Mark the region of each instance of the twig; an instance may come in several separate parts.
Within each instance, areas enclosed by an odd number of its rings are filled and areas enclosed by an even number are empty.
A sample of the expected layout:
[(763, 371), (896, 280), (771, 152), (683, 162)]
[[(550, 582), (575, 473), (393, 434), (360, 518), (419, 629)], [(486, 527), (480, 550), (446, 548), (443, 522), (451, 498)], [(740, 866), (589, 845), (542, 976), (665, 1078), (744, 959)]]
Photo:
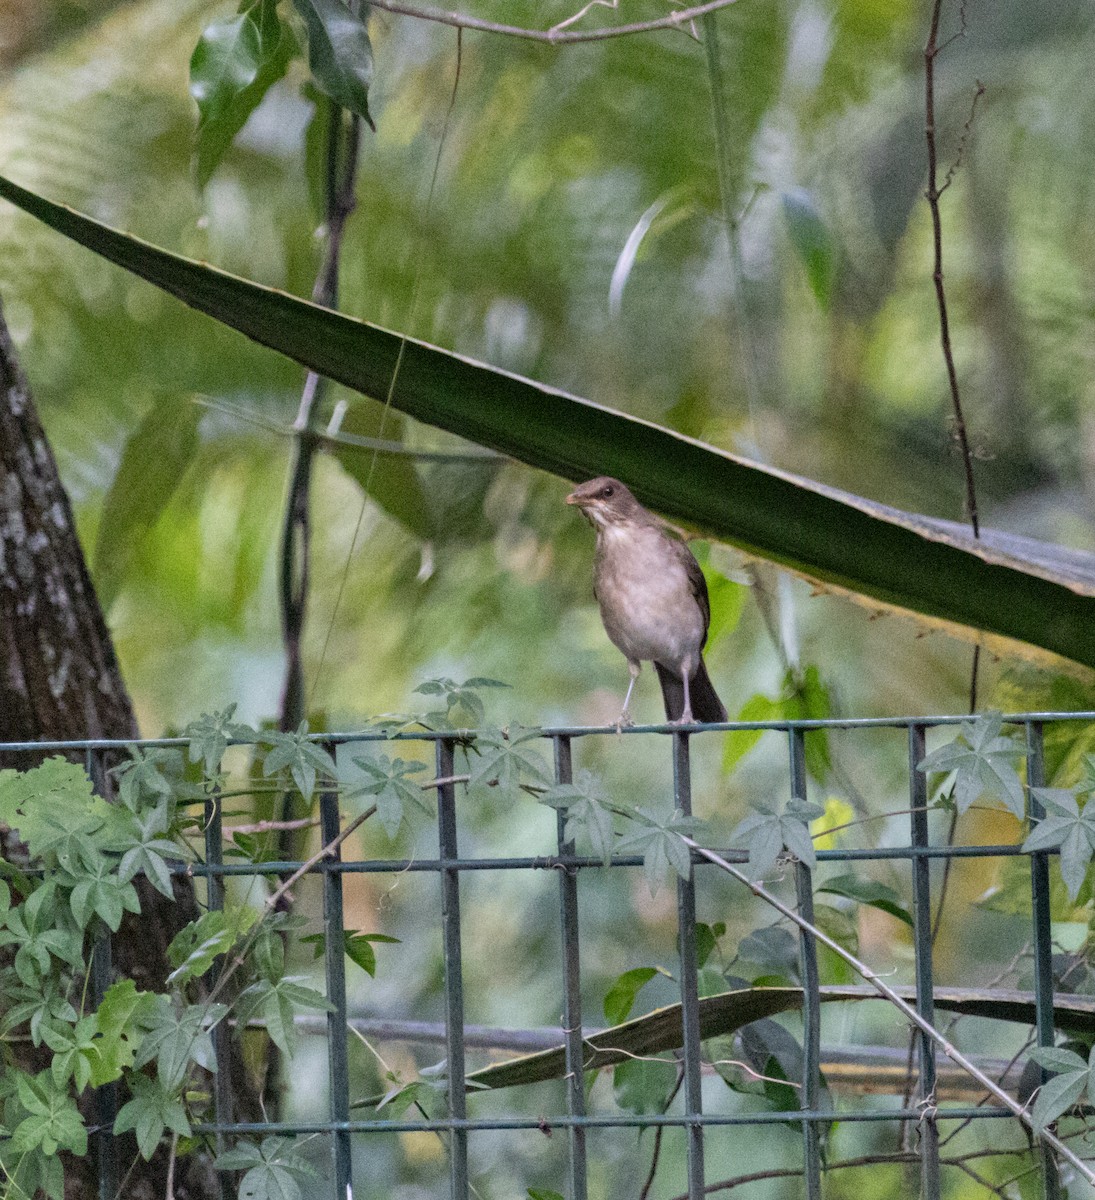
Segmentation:
[(265, 820), (252, 823), (226, 827), (223, 831), (226, 836), (233, 837), (238, 834), (255, 834), (276, 831), (287, 831), (298, 830), (318, 826), (320, 821), (306, 817), (292, 820)]
[[(655, 1130), (650, 1167), (647, 1177), (639, 1196), (638, 1200), (647, 1200), (654, 1183), (660, 1159), (664, 1126), (658, 1125)], [(676, 1081), (662, 1109), (663, 1114), (667, 1111), (679, 1092), (684, 1080), (684, 1071), (682, 1063), (678, 1068)]]
[(721, 856), (703, 847), (690, 837), (681, 834), (681, 840), (701, 857), (732, 876), (747, 887), (757, 896), (827, 947), (850, 966), (931, 1040), (935, 1042), (949, 1058), (964, 1070), (1036, 1135), (1074, 1166), (1090, 1183), (1095, 1184), (1095, 1171), (1048, 1129), (1036, 1130), (1030, 1113), (969, 1059), (875, 972), (833, 939)]
[(670, 29), (679, 30), (706, 14), (729, 6), (737, 0), (714, 0), (686, 9), (676, 10), (664, 17), (636, 23), (585, 31), (575, 31), (558, 28), (542, 30), (502, 24), (450, 11), (407, 4), (399, 0), (370, 0), (371, 7), (389, 12), (455, 27), (513, 37), (555, 45), (562, 45), (598, 41), (641, 33)]

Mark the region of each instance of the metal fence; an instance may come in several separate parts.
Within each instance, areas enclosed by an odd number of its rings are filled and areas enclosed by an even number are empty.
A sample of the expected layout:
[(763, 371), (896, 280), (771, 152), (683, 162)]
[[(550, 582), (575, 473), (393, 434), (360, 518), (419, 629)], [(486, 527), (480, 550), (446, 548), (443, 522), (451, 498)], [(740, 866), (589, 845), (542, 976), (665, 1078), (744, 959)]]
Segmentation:
[[(916, 1091), (905, 1101), (824, 1107), (819, 1080), (822, 1026), (816, 939), (798, 931), (801, 978), (806, 995), (800, 1021), (804, 1062), (798, 1112), (704, 1111), (696, 936), (697, 888), (712, 867), (696, 857), (692, 877), (676, 883), (677, 971), (683, 1021), (682, 1086), (676, 1106), (660, 1115), (588, 1111), (584, 1077), (582, 962), (580, 900), (583, 872), (632, 870), (643, 862), (639, 855), (617, 855), (608, 862), (575, 852), (560, 814), (553, 855), (461, 857), (461, 803), (454, 777), (457, 740), (452, 734), (404, 733), (398, 739), (430, 746), (436, 772), (437, 850), (434, 858), (389, 860), (328, 857), (312, 868), (321, 881), (327, 995), (334, 1008), (326, 1020), (329, 1108), (324, 1119), (277, 1124), (234, 1123), (226, 1079), (215, 1085), (215, 1119), (198, 1129), (224, 1145), (237, 1135), (318, 1133), (330, 1138), (330, 1172), (319, 1194), (342, 1200), (354, 1194), (354, 1140), (431, 1129), (446, 1140), (448, 1194), (455, 1200), (473, 1195), (475, 1136), (484, 1131), (556, 1131), (566, 1140), (565, 1175), (551, 1185), (572, 1200), (588, 1200), (592, 1139), (604, 1130), (656, 1127), (680, 1131), (686, 1145), (679, 1191), (694, 1200), (706, 1194), (705, 1138), (739, 1136), (744, 1149), (755, 1126), (796, 1123), (801, 1129), (800, 1193), (813, 1200), (825, 1194), (827, 1171), (818, 1132), (832, 1121), (907, 1123), (918, 1151), (921, 1196), (934, 1200), (942, 1195), (940, 1128), (958, 1122), (1016, 1121), (1007, 1111), (983, 1105), (936, 1102), (936, 1046), (917, 1033)], [(352, 873), (426, 872), (436, 876), (444, 968), (443, 990), (449, 1114), (432, 1119), (390, 1119), (353, 1108), (349, 1064), (347, 984), (343, 951), (343, 880)], [(531, 1115), (476, 1115), (478, 1095), (465, 1089), (465, 1011), (461, 880), (473, 872), (553, 872), (557, 882), (557, 913), (559, 1043), (565, 1046), (566, 1072), (558, 1110)], [(819, 851), (820, 863), (896, 859), (909, 864), (916, 1009), (933, 1023), (932, 860), (1016, 856), (1019, 844), (944, 844), (929, 837), (927, 780), (915, 766), (923, 759), (929, 731), (959, 723), (961, 717), (730, 724), (687, 733), (667, 726), (623, 730), (624, 746), (632, 738), (659, 739), (672, 763), (672, 802), (687, 815), (692, 809), (692, 750), (701, 739), (720, 737), (724, 730), (763, 730), (786, 741), (785, 797), (807, 797), (806, 745), (811, 730), (838, 730), (848, 739), (881, 729), (907, 739), (908, 838), (906, 844)], [(1054, 1042), (1053, 935), (1050, 916), (1049, 854), (1029, 854), (1036, 1042), (1048, 1046)], [(226, 863), (219, 805), (208, 803), (205, 815), (205, 862), (186, 868), (207, 881), (209, 906), (222, 905), (226, 876), (292, 872), (299, 862)], [(1026, 735), (1028, 783), (1043, 783), (1045, 726), (1052, 722), (1095, 721), (1095, 714), (1034, 713), (1005, 718)], [(590, 739), (619, 737), (617, 729), (561, 728), (544, 731), (559, 783), (572, 780), (575, 748)], [(0, 752), (23, 750), (83, 751), (93, 779), (120, 743), (98, 742), (0, 745)], [(108, 1132), (96, 1138), (104, 1197), (116, 1194), (120, 1169)], [(810, 922), (814, 915), (814, 873), (800, 862), (792, 870), (797, 909)], [(343, 819), (337, 795), (319, 795), (320, 834), (325, 844), (337, 836)], [(1055, 1200), (1062, 1194), (1057, 1169), (1048, 1153), (1042, 1163), (1039, 1195)], [(340, 744), (390, 740), (376, 732), (318, 736), (334, 753)], [(95, 985), (104, 990), (110, 979), (109, 947), (97, 959)], [(100, 1098), (101, 1128), (108, 1130), (116, 1098), (107, 1088)], [(360, 1194), (383, 1181), (356, 1179)], [(181, 741), (161, 740), (146, 745), (181, 745)], [(741, 863), (741, 852), (721, 851)]]

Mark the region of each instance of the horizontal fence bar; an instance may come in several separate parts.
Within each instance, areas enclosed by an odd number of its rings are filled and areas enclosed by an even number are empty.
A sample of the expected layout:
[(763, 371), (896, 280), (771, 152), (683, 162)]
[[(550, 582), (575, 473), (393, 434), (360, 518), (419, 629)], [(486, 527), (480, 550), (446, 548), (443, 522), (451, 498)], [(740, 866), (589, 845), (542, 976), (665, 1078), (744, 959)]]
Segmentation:
[[(453, 869), (475, 871), (532, 869), (550, 871), (562, 868), (643, 867), (642, 855), (618, 855), (605, 860), (594, 856), (549, 856), (523, 857), (347, 861), (314, 868), (315, 873), (325, 869), (335, 873), (383, 873), (436, 872)], [(862, 861), (925, 858), (980, 858), (1030, 856), (1017, 845), (978, 845), (889, 847), (876, 849), (820, 850), (815, 853), (819, 861)], [(170, 868), (172, 873), (203, 877), (209, 875), (238, 876), (259, 876), (292, 872), (304, 865), (303, 861), (279, 861), (258, 864), (180, 864)], [(747, 852), (735, 849), (722, 850), (712, 847), (713, 851), (733, 863), (745, 864), (748, 860)], [(696, 867), (713, 865), (693, 852), (693, 862)], [(1060, 852), (1056, 848), (1037, 853), (1054, 855)]]
[[(711, 1127), (774, 1125), (807, 1121), (828, 1123), (904, 1121), (918, 1123), (924, 1116), (917, 1107), (874, 1111), (798, 1110), (761, 1113), (681, 1115), (650, 1114), (638, 1116), (574, 1116), (562, 1114), (556, 1116), (477, 1118), (444, 1118), (383, 1121), (244, 1123), (223, 1126), (194, 1123), (193, 1132), (199, 1135), (248, 1135), (258, 1133), (289, 1136), (340, 1132), (361, 1133), (385, 1133), (464, 1130), (471, 1132), (510, 1130), (540, 1131), (575, 1126), (606, 1129), (643, 1128), (654, 1126), (681, 1128), (696, 1124)], [(936, 1122), (1015, 1118), (1008, 1109), (974, 1106), (940, 1107), (935, 1116)]]
[[(866, 718), (835, 718), (712, 723), (687, 727), (689, 734), (708, 732), (732, 732), (886, 728), (907, 730), (914, 726), (932, 728), (961, 725), (971, 720), (970, 716), (931, 715), (923, 717), (901, 716)], [(26, 741), (0, 743), (0, 752), (125, 749), (130, 746), (169, 748), (186, 748), (191, 742), (183, 737), (143, 739), (85, 739)], [(472, 737), (480, 730), (466, 728), (440, 731), (389, 732), (373, 729), (309, 735), (308, 740), (318, 743), (340, 745), (359, 742), (419, 741), (426, 742)], [(648, 734), (674, 735), (683, 732), (680, 725), (659, 724), (638, 726), (577, 726), (545, 727), (540, 731), (544, 737), (630, 736)], [(1044, 711), (1004, 714), (1002, 720), (1006, 725), (1024, 726), (1031, 721), (1051, 723), (1095, 720), (1095, 711), (1063, 713)], [(262, 744), (260, 739), (227, 739), (230, 746)]]

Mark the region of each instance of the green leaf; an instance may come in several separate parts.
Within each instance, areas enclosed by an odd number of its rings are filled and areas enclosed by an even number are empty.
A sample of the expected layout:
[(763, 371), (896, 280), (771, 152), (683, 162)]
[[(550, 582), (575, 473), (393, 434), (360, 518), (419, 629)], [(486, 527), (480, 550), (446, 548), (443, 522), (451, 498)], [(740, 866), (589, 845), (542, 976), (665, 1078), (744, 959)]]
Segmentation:
[(133, 1097), (119, 1111), (112, 1130), (116, 1135), (131, 1131), (135, 1133), (140, 1154), (147, 1162), (155, 1152), (165, 1131), (170, 1130), (180, 1136), (189, 1137), (192, 1133), (185, 1108), (174, 1089), (167, 1086), (160, 1080), (153, 1080), (143, 1075), (136, 1075), (132, 1082)]
[(588, 769), (581, 769), (572, 783), (555, 785), (539, 798), (541, 803), (567, 813), (564, 835), (567, 840), (576, 840), (580, 834), (585, 834), (595, 853), (607, 863), (613, 853), (614, 835), (613, 819), (616, 808), (608, 799), (599, 780)]
[(1095, 807), (1089, 797), (1081, 811), (1073, 791), (1051, 788), (1036, 788), (1031, 791), (1042, 802), (1048, 814), (1034, 826), (1022, 847), (1024, 852), (1033, 852), (1059, 848), (1059, 868), (1071, 901), (1075, 903), (1086, 878), (1095, 845)]
[(719, 939), (726, 935), (726, 922), (717, 922), (712, 925), (702, 922), (697, 922), (695, 927), (698, 967), (703, 968), (718, 944)]
[[(766, 731), (761, 729), (753, 730), (731, 730), (725, 736), (722, 765), (724, 773), (731, 774), (739, 763), (758, 743)], [(761, 694), (755, 694), (747, 700), (734, 720), (740, 722), (755, 722), (777, 720), (782, 716), (782, 704)]]
[(260, 979), (241, 994), (239, 1020), (243, 1022), (257, 1017), (264, 1022), (267, 1033), (286, 1056), (291, 1057), (295, 1049), (295, 1032), (293, 1018), (298, 1007), (334, 1011), (334, 1006), (320, 993), (301, 984), (292, 978), (283, 978), (276, 981)]
[(402, 362), (394, 403), (402, 412), (538, 467), (577, 481), (607, 471), (632, 486), (640, 501), (707, 534), (822, 582), (951, 623), (1026, 642), (1095, 667), (1095, 558), (1025, 538), (984, 530), (976, 544), (966, 525), (904, 512), (751, 463), (643, 421), (258, 285), (148, 245), (0, 178), (0, 196), (103, 256), (305, 366), (374, 398), (386, 397), (397, 358)]
[(971, 722), (964, 722), (955, 740), (928, 754), (917, 766), (924, 772), (954, 773), (954, 794), (959, 813), (963, 813), (984, 794), (999, 800), (1020, 820), (1024, 817), (1024, 787), (1016, 766), (1023, 756), (1024, 748), (1015, 738), (1001, 735), (1002, 714), (990, 711)]
[(664, 1113), (676, 1083), (677, 1065), (669, 1060), (653, 1061), (648, 1058), (638, 1058), (615, 1065), (613, 1076), (613, 1093), (617, 1104), (624, 1110), (639, 1115)]
[(214, 22), (205, 28), (193, 53), (190, 64), (190, 91), (198, 105), (199, 117), (194, 156), (195, 175), (199, 186), (203, 189), (232, 141), (273, 84), (284, 75), (289, 62), (298, 49), (291, 32), (282, 22), (277, 11), (278, 0), (259, 0), (235, 18)]
[(329, 779), (337, 779), (337, 766), (324, 748), (309, 738), (306, 720), (293, 732), (263, 731), (262, 740), (269, 748), (263, 759), (263, 774), (267, 777), (288, 771), (296, 787), (305, 800), (310, 800), (315, 790), (318, 772), (323, 772)]
[(293, 0), (294, 7), (306, 24), (308, 40), (308, 60), (316, 85), (336, 103), (365, 120), (375, 132), (375, 125), (368, 109), (368, 91), (372, 76), (372, 49), (365, 21), (351, 12), (341, 0)]
[(1082, 1096), (1088, 1084), (1088, 1070), (1085, 1063), (1083, 1069), (1051, 1077), (1040, 1089), (1031, 1114), (1035, 1129), (1039, 1131), (1046, 1127), (1069, 1110)]
[(615, 981), (606, 994), (603, 1004), (605, 1019), (611, 1024), (619, 1024), (628, 1018), (638, 993), (646, 983), (658, 975), (668, 974), (659, 968), (651, 967), (632, 968), (621, 974)]
[(199, 445), (198, 430), (202, 409), (191, 400), (168, 395), (159, 399), (126, 442), (115, 477), (105, 498), (94, 551), (93, 574), (97, 592), (104, 609), (110, 609), (143, 542), (158, 520), (194, 458)]
[(861, 878), (853, 874), (846, 874), (831, 878), (817, 885), (816, 891), (841, 896), (883, 911), (912, 927), (913, 923), (911, 915), (896, 892), (886, 885), (875, 881)]
[(24, 1154), (39, 1150), (47, 1156), (54, 1156), (60, 1149), (81, 1156), (87, 1153), (87, 1132), (80, 1114), (67, 1089), (56, 1084), (49, 1070), (45, 1070), (32, 1077), (21, 1072), (16, 1077), (16, 1085), (19, 1102), (29, 1115), (15, 1126), (11, 1135), (12, 1146), (18, 1154)]
[(100, 1036), (95, 1040), (96, 1057), (91, 1060), (93, 1085), (98, 1086), (119, 1079), (124, 1069), (132, 1065), (138, 1048), (148, 1024), (155, 1017), (156, 997), (151, 993), (138, 991), (133, 980), (123, 979), (113, 984), (104, 995), (96, 1014)]
[(791, 242), (805, 269), (809, 284), (823, 312), (828, 312), (831, 304), (833, 282), (835, 277), (835, 254), (830, 234), (818, 211), (813, 196), (806, 189), (792, 189), (781, 194), (782, 206)]
[(392, 760), (385, 755), (353, 758), (353, 762), (365, 774), (366, 782), (356, 784), (350, 795), (374, 795), (379, 818), (389, 838), (395, 838), (409, 809), (417, 808), (432, 818), (433, 814), (427, 795), (418, 782), (409, 778), (425, 770), (425, 764), (414, 760), (407, 762), (398, 757)]
[(211, 968), (217, 957), (228, 952), (253, 925), (258, 918), (258, 912), (248, 906), (225, 910), (210, 910), (178, 932), (168, 947), (167, 956), (174, 969), (167, 979), (168, 986), (181, 987), (191, 980), (201, 977)]
[(376, 956), (372, 947), (372, 943), (398, 944), (401, 939), (378, 933), (355, 933), (347, 930), (343, 933), (345, 953), (353, 962), (364, 970), (371, 976), (376, 976)]
[[(433, 538), (438, 532), (428, 494), (413, 459), (405, 455), (338, 440), (330, 451), (344, 469), (381, 508), (423, 541)], [(404, 423), (402, 416), (373, 400), (356, 397), (347, 406), (337, 434), (397, 444), (402, 442)]]
[(249, 726), (233, 720), (236, 706), (233, 702), (225, 711), (211, 714), (204, 713), (196, 720), (189, 723), (182, 734), (189, 739), (188, 756), (190, 762), (202, 761), (205, 774), (213, 779), (218, 775), (222, 758), (231, 740), (254, 741), (258, 738), (257, 732)]
[(691, 849), (682, 837), (697, 838), (701, 828), (701, 821), (685, 816), (679, 808), (666, 820), (645, 809), (638, 809), (635, 814), (638, 820), (628, 835), (620, 840), (616, 848), (619, 853), (642, 851), (644, 855), (644, 872), (652, 897), (671, 875), (682, 880), (687, 880), (692, 876)]
[(807, 823), (824, 815), (824, 810), (817, 805), (792, 798), (787, 804), (782, 814), (762, 805), (756, 805), (757, 811), (744, 818), (731, 833), (731, 841), (744, 844), (749, 854), (749, 873), (752, 878), (758, 878), (772, 869), (784, 848), (811, 869), (816, 865), (816, 856)]
[(232, 1149), (218, 1155), (214, 1163), (215, 1169), (223, 1171), (246, 1171), (238, 1193), (241, 1200), (299, 1200), (302, 1194), (296, 1179), (319, 1179), (320, 1175), (297, 1149), (305, 1143), (305, 1138), (294, 1142), (288, 1138), (268, 1137), (259, 1146), (246, 1142), (240, 1142)]
[(227, 1006), (198, 1004), (183, 1007), (178, 1012), (166, 996), (158, 996), (155, 1009), (147, 1022), (148, 1029), (135, 1056), (134, 1067), (140, 1067), (155, 1059), (159, 1081), (168, 1092), (176, 1091), (184, 1082), (191, 1061), (208, 1070), (216, 1070), (216, 1058), (210, 1034), (212, 1029), (227, 1013)]
[(529, 1188), (527, 1192), (527, 1200), (566, 1200), (560, 1193), (554, 1191), (536, 1188)]
[(485, 785), (501, 787), (505, 792), (513, 792), (526, 780), (535, 783), (550, 782), (551, 774), (542, 756), (535, 747), (543, 739), (540, 728), (526, 729), (515, 725), (511, 729), (480, 735), (473, 743), (477, 756), (471, 763), (469, 786)]

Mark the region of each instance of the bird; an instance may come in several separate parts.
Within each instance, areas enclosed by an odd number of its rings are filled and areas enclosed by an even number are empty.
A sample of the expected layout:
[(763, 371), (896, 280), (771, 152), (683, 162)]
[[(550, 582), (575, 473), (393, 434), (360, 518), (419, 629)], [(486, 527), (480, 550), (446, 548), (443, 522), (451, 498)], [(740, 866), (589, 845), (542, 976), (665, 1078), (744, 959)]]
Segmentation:
[(668, 722), (675, 724), (726, 722), (727, 713), (709, 677), (702, 655), (710, 623), (710, 605), (707, 587), (700, 565), (686, 544), (671, 533), (669, 525), (644, 508), (624, 484), (609, 476), (600, 476), (580, 485), (566, 497), (566, 503), (577, 507), (595, 528), (594, 590), (607, 636), (627, 659), (630, 679), (619, 724), (631, 724), (629, 704), (644, 660), (653, 662), (660, 683)]

